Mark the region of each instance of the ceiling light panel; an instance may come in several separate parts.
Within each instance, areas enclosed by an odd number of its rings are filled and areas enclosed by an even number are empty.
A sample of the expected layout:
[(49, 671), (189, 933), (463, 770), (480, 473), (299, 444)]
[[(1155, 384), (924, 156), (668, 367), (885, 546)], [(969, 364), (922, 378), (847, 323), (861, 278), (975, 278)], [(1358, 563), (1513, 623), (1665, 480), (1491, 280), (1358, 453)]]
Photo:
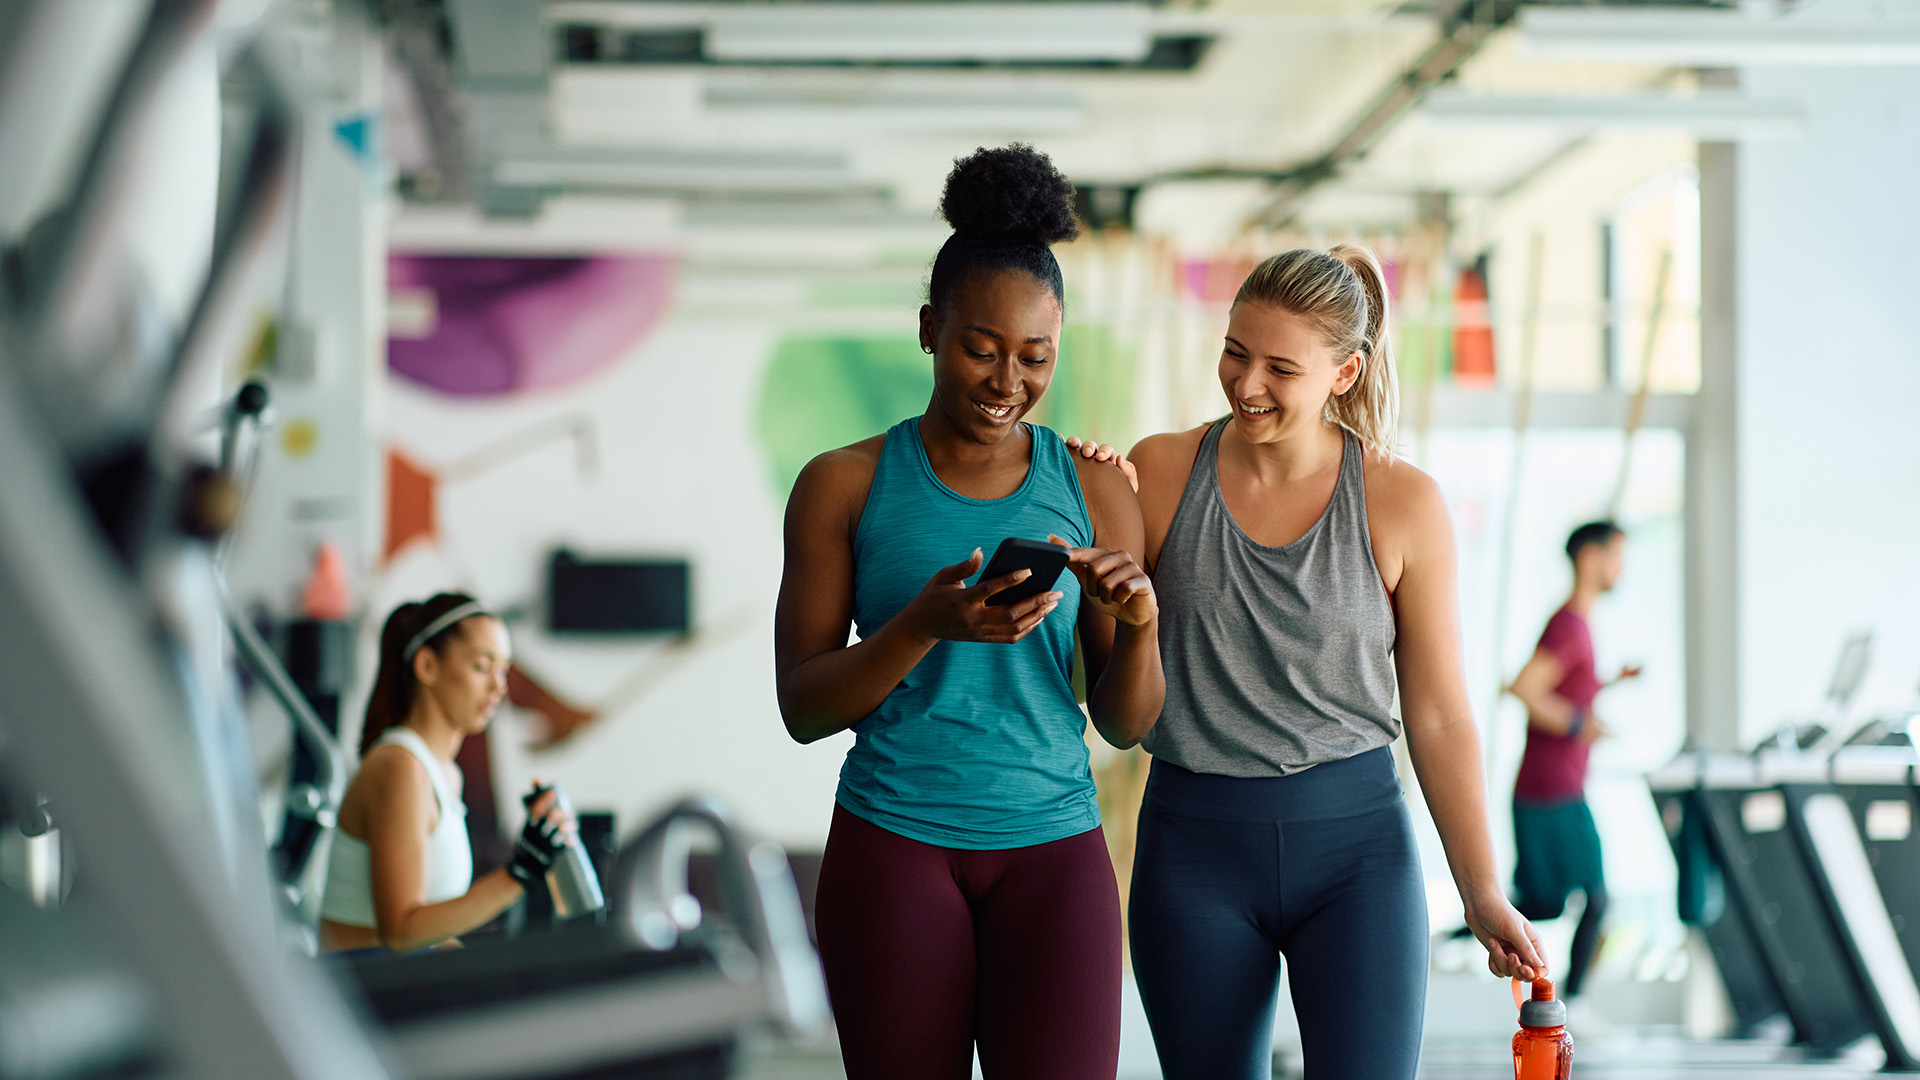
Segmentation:
[(812, 152), (701, 150), (663, 147), (628, 151), (598, 151), (558, 149), (502, 157), (494, 166), (493, 181), (508, 186), (681, 191), (755, 191), (778, 192), (840, 190), (852, 182), (848, 160), (844, 154)]
[(810, 129), (878, 132), (1071, 131), (1083, 126), (1087, 111), (1081, 93), (1072, 87), (997, 84), (941, 86), (918, 85), (880, 86), (708, 85), (704, 95), (704, 115), (717, 122), (786, 125)]
[(1431, 92), (1421, 108), (1428, 123), (1434, 127), (1519, 127), (1549, 129), (1574, 134), (1605, 128), (1684, 130), (1700, 137), (1729, 139), (1791, 137), (1801, 134), (1804, 113), (1796, 102), (1748, 99), (1736, 93), (1703, 93), (1689, 98), (1666, 95), (1632, 95), (1601, 97), (1542, 96), (1473, 93), (1441, 88)]
[(1146, 56), (1153, 37), (1145, 5), (1087, 2), (1067, 4), (885, 4), (817, 4), (743, 7), (717, 12), (708, 25), (707, 50), (718, 61), (974, 61), (1079, 60), (1136, 61)]
[(1920, 65), (1920, 23), (1908, 5), (1899, 5), (1901, 17), (1844, 19), (1820, 14), (1758, 19), (1739, 12), (1609, 10), (1602, 8), (1528, 8), (1520, 13), (1518, 47), (1522, 55), (1680, 66), (1811, 65)]
[(908, 62), (1139, 61), (1148, 54), (1153, 36), (1150, 14), (1145, 4), (1089, 2), (1004, 4), (997, 3), (740, 5), (705, 8), (706, 53), (714, 60), (744, 62)]

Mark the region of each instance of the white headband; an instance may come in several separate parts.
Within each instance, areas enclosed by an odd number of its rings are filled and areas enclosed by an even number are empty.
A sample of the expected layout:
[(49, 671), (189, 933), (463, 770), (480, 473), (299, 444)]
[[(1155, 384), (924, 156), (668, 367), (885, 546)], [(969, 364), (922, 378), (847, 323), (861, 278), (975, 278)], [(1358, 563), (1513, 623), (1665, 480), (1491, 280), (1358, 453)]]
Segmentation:
[(402, 652), (402, 662), (409, 662), (428, 641), (443, 630), (468, 617), (475, 615), (491, 615), (479, 601), (470, 601), (457, 606), (438, 617), (417, 633), (408, 641)]

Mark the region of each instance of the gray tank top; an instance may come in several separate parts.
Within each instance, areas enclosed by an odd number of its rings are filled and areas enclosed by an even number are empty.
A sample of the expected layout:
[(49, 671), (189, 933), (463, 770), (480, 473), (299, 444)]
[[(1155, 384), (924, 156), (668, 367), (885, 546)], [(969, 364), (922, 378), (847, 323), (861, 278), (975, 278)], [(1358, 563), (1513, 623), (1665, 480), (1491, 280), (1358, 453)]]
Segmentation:
[(1225, 418), (1206, 432), (1153, 574), (1160, 607), (1160, 639), (1167, 689), (1162, 715), (1143, 743), (1149, 752), (1189, 771), (1237, 777), (1284, 776), (1389, 744), (1400, 735), (1400, 723), (1393, 715), (1395, 619), (1372, 554), (1365, 504), (1362, 444), (1346, 431), (1341, 468), (1330, 502), (1320, 519), (1292, 544), (1274, 548), (1254, 542), (1233, 519), (1220, 490), (1217, 459)]

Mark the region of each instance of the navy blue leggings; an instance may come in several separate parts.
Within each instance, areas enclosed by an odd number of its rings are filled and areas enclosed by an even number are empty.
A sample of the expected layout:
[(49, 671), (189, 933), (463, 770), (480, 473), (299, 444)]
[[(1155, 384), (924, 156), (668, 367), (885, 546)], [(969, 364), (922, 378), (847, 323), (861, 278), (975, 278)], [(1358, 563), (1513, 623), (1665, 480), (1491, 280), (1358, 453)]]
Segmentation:
[(1234, 778), (1190, 772), (1161, 760), (1154, 761), (1140, 818), (1128, 923), (1134, 968), (1166, 1080), (1270, 1080), (1272, 1034), (1281, 960), (1284, 955), (1301, 1033), (1306, 1080), (1413, 1080), (1418, 1066), (1427, 989), (1428, 929), (1423, 879), (1408, 814), (1388, 749), (1382, 748), (1287, 777)]

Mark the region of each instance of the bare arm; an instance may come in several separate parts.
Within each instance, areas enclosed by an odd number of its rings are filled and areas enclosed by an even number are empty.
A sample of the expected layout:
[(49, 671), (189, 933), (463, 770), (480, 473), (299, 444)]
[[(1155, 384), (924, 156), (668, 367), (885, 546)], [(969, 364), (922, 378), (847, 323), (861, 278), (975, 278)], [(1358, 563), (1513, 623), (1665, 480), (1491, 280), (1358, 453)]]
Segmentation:
[(1097, 731), (1113, 746), (1123, 749), (1136, 745), (1158, 720), (1166, 692), (1158, 645), (1157, 600), (1150, 580), (1131, 553), (1142, 550), (1144, 535), (1138, 504), (1124, 477), (1106, 465), (1075, 458), (1094, 527), (1094, 547), (1075, 550), (1073, 570), (1081, 579), (1083, 598), (1077, 620), (1088, 686), (1088, 710)]
[[(424, 766), (403, 750), (370, 758), (357, 781), (370, 784), (367, 843), (370, 855), (371, 890), (377, 931), (382, 944), (397, 952), (409, 952), (445, 942), (485, 924), (522, 896), (521, 886), (502, 868), (480, 877), (463, 896), (431, 904), (425, 903), (429, 836), (433, 827), (434, 793)], [(534, 809), (544, 814), (554, 805), (551, 795)]]
[(1409, 466), (1395, 465), (1406, 472), (1391, 485), (1390, 536), (1400, 555), (1395, 595), (1398, 632), (1395, 656), (1404, 720), (1412, 762), (1440, 837), (1470, 927), (1489, 952), (1489, 968), (1496, 974), (1532, 978), (1547, 971), (1536, 932), (1508, 903), (1495, 872), (1479, 743), (1464, 679), (1453, 532), (1436, 484)]
[(1572, 702), (1553, 691), (1565, 675), (1563, 666), (1555, 654), (1537, 649), (1507, 689), (1527, 707), (1530, 726), (1558, 735), (1568, 735), (1577, 709)]
[(779, 704), (788, 732), (799, 743), (809, 743), (851, 727), (872, 713), (942, 638), (1012, 643), (1031, 631), (1057, 603), (1061, 594), (1048, 591), (1013, 606), (987, 607), (985, 597), (1031, 575), (1024, 570), (967, 588), (962, 582), (978, 570), (984, 557), (978, 550), (962, 562), (942, 569), (904, 610), (861, 641), (848, 645), (853, 619), (854, 569), (851, 540), (873, 476), (873, 464), (863, 445), (817, 457), (801, 473), (789, 501), (785, 527), (785, 561), (775, 617), (775, 659)]

